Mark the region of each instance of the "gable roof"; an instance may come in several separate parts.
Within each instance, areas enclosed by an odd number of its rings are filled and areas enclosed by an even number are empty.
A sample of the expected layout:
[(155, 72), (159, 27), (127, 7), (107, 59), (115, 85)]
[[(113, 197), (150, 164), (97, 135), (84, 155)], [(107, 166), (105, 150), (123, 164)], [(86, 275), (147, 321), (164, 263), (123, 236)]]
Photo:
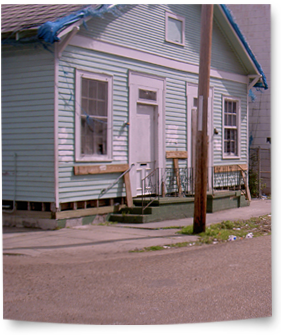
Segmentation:
[[(14, 34), (21, 31), (32, 30), (36, 30), (37, 37), (51, 43), (61, 40), (58, 35), (69, 27), (74, 24), (82, 24), (85, 19), (96, 16), (100, 16), (107, 12), (114, 13), (118, 5), (73, 5), (61, 4), (59, 5), (1, 5), (1, 23), (2, 35)], [(261, 67), (250, 48), (239, 27), (235, 22), (233, 17), (226, 5), (214, 5), (214, 15), (216, 21), (229, 39), (238, 56), (249, 71), (249, 73), (255, 73), (261, 76), (262, 80), (257, 82), (254, 86), (267, 89), (268, 87), (265, 75)]]

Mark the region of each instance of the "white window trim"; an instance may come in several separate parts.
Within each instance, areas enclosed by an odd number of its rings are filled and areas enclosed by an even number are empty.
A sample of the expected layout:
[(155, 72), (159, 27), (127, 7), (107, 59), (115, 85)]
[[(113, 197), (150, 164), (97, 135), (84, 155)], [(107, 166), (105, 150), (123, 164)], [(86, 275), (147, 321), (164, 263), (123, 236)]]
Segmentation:
[[(185, 18), (181, 16), (168, 12), (166, 12), (165, 19), (165, 40), (170, 43), (172, 43), (178, 45), (184, 46), (185, 44)], [(169, 17), (182, 22), (182, 43), (174, 42), (176, 41), (169, 40), (168, 35), (168, 19)]]
[[(105, 74), (90, 72), (78, 69), (76, 69), (75, 84), (75, 160), (79, 162), (91, 162), (112, 161), (112, 127), (113, 105), (113, 77)], [(81, 155), (81, 95), (82, 83), (81, 81), (82, 77), (84, 78), (108, 82), (108, 108), (107, 139), (107, 155)]]
[[(240, 150), (241, 146), (240, 144), (241, 138), (241, 100), (242, 99), (229, 96), (223, 96), (222, 103), (222, 149), (223, 159), (240, 159)], [(224, 150), (224, 138), (225, 128), (229, 128), (230, 127), (225, 127), (224, 122), (225, 104), (225, 100), (236, 102), (237, 102), (238, 105), (236, 118), (237, 122), (237, 155), (227, 155)]]

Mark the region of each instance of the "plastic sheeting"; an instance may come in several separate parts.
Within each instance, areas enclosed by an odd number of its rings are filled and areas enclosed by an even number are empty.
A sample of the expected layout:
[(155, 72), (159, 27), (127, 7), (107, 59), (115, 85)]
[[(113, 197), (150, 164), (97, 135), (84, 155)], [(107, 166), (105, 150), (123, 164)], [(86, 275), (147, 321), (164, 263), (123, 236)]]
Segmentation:
[(115, 15), (119, 14), (118, 10), (116, 5), (105, 4), (95, 8), (91, 6), (85, 8), (77, 12), (64, 17), (53, 22), (48, 21), (39, 27), (37, 36), (45, 41), (49, 43), (53, 43), (59, 41), (58, 34), (63, 30), (69, 26), (82, 19), (86, 18), (90, 16), (101, 16), (106, 13), (111, 13)]

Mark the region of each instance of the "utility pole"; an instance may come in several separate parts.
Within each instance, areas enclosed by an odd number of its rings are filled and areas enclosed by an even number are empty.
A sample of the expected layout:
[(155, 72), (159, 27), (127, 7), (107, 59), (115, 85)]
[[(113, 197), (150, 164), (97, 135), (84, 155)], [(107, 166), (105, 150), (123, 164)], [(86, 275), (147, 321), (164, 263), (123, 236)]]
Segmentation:
[(207, 134), (209, 86), (210, 78), (211, 53), (212, 39), (213, 15), (213, 5), (201, 5), (201, 26), (200, 53), (199, 74), (198, 97), (197, 128), (196, 155), (195, 172), (195, 188), (194, 211), (193, 233), (197, 234), (205, 231), (206, 223), (207, 197), (207, 187), (208, 165), (208, 139)]

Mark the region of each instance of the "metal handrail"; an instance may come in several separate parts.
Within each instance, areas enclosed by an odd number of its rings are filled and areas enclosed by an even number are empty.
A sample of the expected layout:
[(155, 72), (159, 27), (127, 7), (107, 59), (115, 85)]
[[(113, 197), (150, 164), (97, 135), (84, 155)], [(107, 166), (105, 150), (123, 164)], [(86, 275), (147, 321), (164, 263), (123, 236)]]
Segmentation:
[(105, 189), (102, 189), (98, 197), (98, 199), (99, 199), (111, 189), (124, 175), (130, 171), (135, 164), (131, 164), (131, 166), (116, 179), (110, 186)]
[[(155, 168), (152, 172), (149, 173), (146, 177), (141, 180), (142, 188), (142, 215), (144, 214), (144, 210), (154, 201), (156, 197), (149, 201), (145, 207), (144, 204), (144, 198), (145, 194), (144, 189), (144, 181), (147, 179), (157, 171), (159, 171), (159, 168)], [(155, 177), (157, 178), (155, 182), (155, 186), (157, 183), (157, 179), (160, 177), (158, 176)], [(159, 199), (159, 195), (158, 193), (158, 197)]]

